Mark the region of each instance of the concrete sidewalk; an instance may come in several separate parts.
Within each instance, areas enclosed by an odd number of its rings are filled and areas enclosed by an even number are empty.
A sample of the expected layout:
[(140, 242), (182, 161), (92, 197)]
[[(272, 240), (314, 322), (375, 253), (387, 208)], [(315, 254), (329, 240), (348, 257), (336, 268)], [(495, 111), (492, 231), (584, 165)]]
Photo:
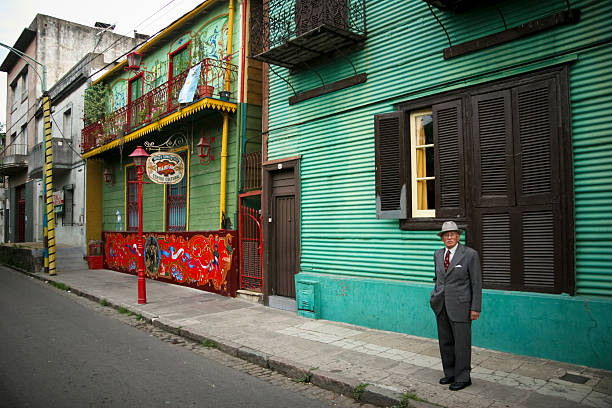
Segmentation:
[[(406, 392), (431, 403), (447, 407), (612, 407), (612, 372), (474, 347), (472, 361), (472, 386), (457, 392), (448, 391), (448, 387), (437, 384), (442, 372), (437, 341), (398, 333), (371, 329), (342, 323), (302, 318), (294, 313), (271, 308), (239, 299), (229, 298), (194, 289), (147, 279), (147, 305), (137, 304), (137, 277), (108, 270), (89, 270), (84, 267), (61, 267), (70, 263), (58, 253), (58, 272), (54, 277), (39, 273), (30, 275), (42, 280), (53, 280), (69, 286), (73, 292), (98, 301), (105, 300), (112, 306), (125, 308), (143, 316), (154, 324), (197, 341), (212, 340), (223, 351), (295, 378), (310, 376), (312, 384), (350, 396), (358, 385), (368, 383), (361, 400), (380, 406), (398, 405)], [(411, 399), (410, 406), (430, 406)]]

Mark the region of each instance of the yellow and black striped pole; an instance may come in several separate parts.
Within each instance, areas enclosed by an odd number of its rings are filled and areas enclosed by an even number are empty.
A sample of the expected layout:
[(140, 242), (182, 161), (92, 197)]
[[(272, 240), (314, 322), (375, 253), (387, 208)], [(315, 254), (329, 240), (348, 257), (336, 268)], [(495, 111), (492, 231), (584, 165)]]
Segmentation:
[(45, 269), (51, 276), (56, 275), (56, 262), (54, 207), (52, 193), (53, 195), (52, 166), (53, 162), (52, 151), (52, 140), (50, 112), (50, 102), (48, 94), (46, 92), (43, 96), (43, 109), (44, 123), (45, 145), (44, 178), (46, 198), (47, 232), (48, 258), (48, 262), (45, 258)]

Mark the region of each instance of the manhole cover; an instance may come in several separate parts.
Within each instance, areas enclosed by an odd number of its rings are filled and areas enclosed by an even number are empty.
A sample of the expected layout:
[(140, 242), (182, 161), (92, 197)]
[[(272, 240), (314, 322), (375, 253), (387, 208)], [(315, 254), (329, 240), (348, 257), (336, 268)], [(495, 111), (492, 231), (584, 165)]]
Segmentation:
[(567, 373), (559, 379), (566, 381), (573, 383), (580, 384), (584, 384), (590, 379), (588, 378), (583, 376), (572, 374)]

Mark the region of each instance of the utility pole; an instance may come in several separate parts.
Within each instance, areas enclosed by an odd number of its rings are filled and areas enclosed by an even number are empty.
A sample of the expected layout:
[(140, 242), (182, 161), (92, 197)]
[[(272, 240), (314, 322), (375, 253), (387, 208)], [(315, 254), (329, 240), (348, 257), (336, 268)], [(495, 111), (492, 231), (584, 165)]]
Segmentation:
[[(50, 101), (46, 86), (46, 66), (37, 61), (19, 50), (0, 42), (0, 46), (5, 47), (19, 56), (24, 60), (26, 64), (32, 68), (41, 81), (42, 101), (44, 121), (45, 137), (45, 156), (43, 168), (43, 189), (46, 200), (46, 211), (43, 212), (45, 258), (44, 261), (45, 272), (52, 276), (56, 274), (55, 241), (55, 231), (54, 208), (52, 197), (53, 184), (52, 181), (52, 149), (51, 130)], [(39, 65), (42, 69), (42, 77), (41, 75), (32, 63)]]

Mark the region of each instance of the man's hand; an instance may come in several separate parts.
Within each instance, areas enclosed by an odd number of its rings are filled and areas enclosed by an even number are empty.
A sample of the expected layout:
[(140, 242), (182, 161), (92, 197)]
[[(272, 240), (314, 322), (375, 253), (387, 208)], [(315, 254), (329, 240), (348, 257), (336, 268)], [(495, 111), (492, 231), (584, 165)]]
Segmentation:
[(479, 316), (480, 316), (480, 312), (476, 311), (473, 311), (472, 309), (471, 314), (471, 320), (478, 320)]

